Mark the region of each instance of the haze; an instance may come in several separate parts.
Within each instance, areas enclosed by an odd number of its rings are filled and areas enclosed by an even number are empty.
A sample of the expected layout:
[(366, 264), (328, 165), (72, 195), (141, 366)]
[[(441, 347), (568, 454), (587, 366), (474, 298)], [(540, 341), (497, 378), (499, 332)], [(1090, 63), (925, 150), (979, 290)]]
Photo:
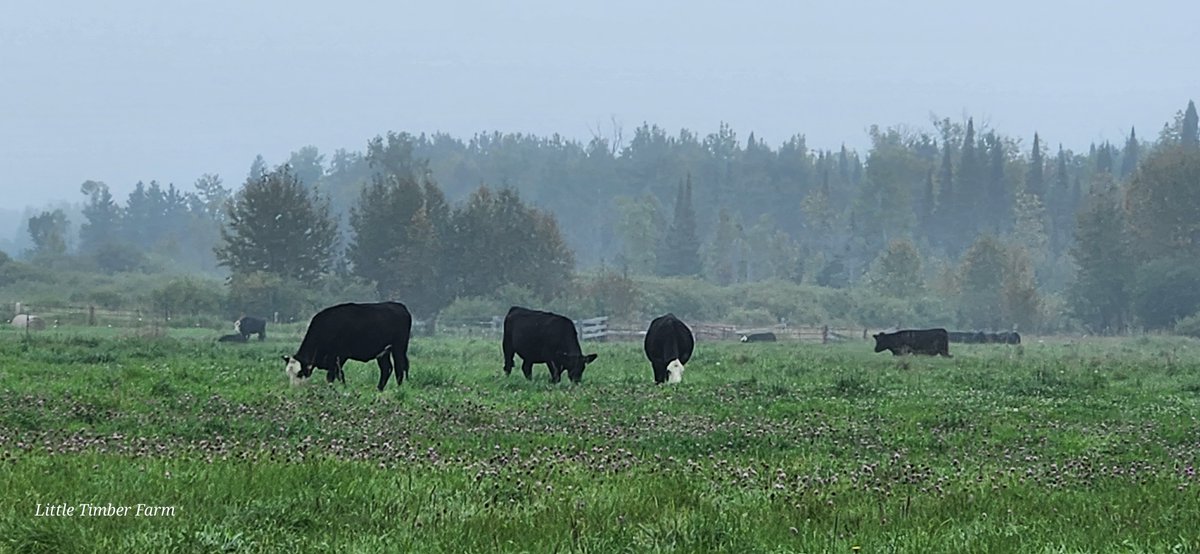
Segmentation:
[(390, 131), (443, 132), (463, 138), (485, 129), (585, 139), (617, 122), (628, 132), (643, 121), (677, 132), (682, 126), (704, 134), (726, 121), (744, 137), (751, 131), (774, 146), (794, 134), (805, 134), (812, 148), (865, 147), (869, 124), (928, 126), (931, 113), (956, 119), (966, 114), (1027, 142), (1036, 129), (1047, 141), (1078, 149), (1096, 141), (1122, 141), (1132, 125), (1149, 138), (1200, 89), (1200, 73), (1178, 62), (1200, 51), (1195, 25), (1200, 9), (1195, 3), (1010, 2), (1005, 4), (856, 2), (827, 3), (763, 2), (751, 6), (701, 2), (456, 2), (383, 5), (364, 2), (244, 2), (13, 3), (0, 10), (0, 205), (9, 210), (61, 200), (80, 202), (79, 183), (91, 179), (107, 182), (119, 200), (141, 179), (189, 187), (202, 173), (220, 173), (232, 185), (240, 184), (255, 154), (276, 165), (303, 145), (361, 150), (370, 137)]

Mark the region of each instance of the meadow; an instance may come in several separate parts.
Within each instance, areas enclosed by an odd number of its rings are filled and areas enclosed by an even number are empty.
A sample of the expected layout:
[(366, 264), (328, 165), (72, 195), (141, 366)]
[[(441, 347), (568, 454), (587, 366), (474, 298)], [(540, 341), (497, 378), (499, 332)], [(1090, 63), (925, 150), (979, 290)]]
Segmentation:
[[(868, 342), (835, 344), (701, 342), (680, 386), (655, 386), (639, 343), (584, 344), (600, 356), (579, 385), (550, 385), (544, 365), (535, 367), (535, 381), (503, 376), (498, 338), (414, 338), (410, 379), (379, 394), (375, 364), (348, 364), (346, 385), (314, 382), (288, 387), (279, 355), (294, 353), (300, 330), (287, 327), (260, 344), (217, 344), (217, 331), (197, 329), (135, 334), (127, 330), (55, 329), (26, 336), (6, 328), (0, 336), (0, 552), (1095, 552), (1183, 552), (1200, 550), (1200, 489), (1195, 470), (1200, 452), (1200, 341), (1164, 338), (1057, 340), (1020, 346), (952, 345), (953, 359), (874, 355)], [(64, 504), (173, 507), (174, 516), (37, 516), (40, 507)]]

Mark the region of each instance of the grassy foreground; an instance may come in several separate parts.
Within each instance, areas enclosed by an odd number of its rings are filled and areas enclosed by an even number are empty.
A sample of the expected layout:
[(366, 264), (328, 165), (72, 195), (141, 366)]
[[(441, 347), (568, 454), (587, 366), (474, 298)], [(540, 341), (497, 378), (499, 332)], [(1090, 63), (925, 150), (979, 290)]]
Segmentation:
[[(317, 383), (289, 389), (279, 358), (299, 343), (295, 333), (278, 333), (265, 343), (228, 345), (195, 331), (164, 337), (133, 337), (110, 331), (54, 330), (27, 338), (6, 329), (0, 342), (0, 552), (385, 552), (389, 551), (808, 552), (1159, 552), (1200, 550), (1200, 486), (1194, 473), (1200, 447), (1200, 343), (1162, 339), (1035, 344), (1019, 347), (952, 345), (953, 359), (901, 358), (871, 353), (868, 343), (836, 345), (701, 343), (680, 387), (656, 387), (637, 343), (603, 344), (582, 385), (550, 386), (545, 366), (537, 366), (534, 382), (503, 376), (497, 340), (417, 338), (411, 348), (411, 381), (377, 394), (375, 365), (348, 365), (346, 386)], [(174, 516), (38, 516), (39, 507), (84, 504), (173, 508)]]

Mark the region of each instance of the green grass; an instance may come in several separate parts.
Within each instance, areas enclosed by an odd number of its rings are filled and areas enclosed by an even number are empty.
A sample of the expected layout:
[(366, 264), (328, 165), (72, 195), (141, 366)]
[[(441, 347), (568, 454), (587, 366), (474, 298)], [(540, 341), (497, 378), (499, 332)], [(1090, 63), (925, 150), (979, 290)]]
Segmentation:
[[(1194, 472), (1200, 447), (1200, 342), (1158, 338), (954, 347), (954, 359), (901, 358), (871, 353), (867, 343), (836, 345), (701, 343), (681, 385), (656, 387), (638, 343), (601, 344), (586, 349), (601, 354), (580, 385), (550, 385), (544, 365), (535, 367), (535, 381), (503, 376), (498, 340), (415, 338), (410, 381), (378, 393), (375, 365), (350, 364), (345, 387), (320, 381), (289, 388), (278, 356), (294, 352), (300, 331), (282, 328), (263, 343), (217, 344), (215, 330), (169, 329), (165, 334), (59, 328), (26, 337), (7, 329), (0, 337), (0, 552), (558, 551), (633, 552), (852, 552), (1001, 552), (1196, 551), (1200, 491)], [(35, 517), (37, 504), (173, 505), (174, 517)]]

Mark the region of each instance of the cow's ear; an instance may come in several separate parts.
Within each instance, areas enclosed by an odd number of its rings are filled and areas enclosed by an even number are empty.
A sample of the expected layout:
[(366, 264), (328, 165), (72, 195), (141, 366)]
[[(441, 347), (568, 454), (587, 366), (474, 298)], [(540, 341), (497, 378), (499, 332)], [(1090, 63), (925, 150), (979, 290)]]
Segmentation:
[(593, 362), (597, 357), (597, 354), (593, 353), (593, 354), (586, 355), (584, 358), (584, 364), (588, 364)]

